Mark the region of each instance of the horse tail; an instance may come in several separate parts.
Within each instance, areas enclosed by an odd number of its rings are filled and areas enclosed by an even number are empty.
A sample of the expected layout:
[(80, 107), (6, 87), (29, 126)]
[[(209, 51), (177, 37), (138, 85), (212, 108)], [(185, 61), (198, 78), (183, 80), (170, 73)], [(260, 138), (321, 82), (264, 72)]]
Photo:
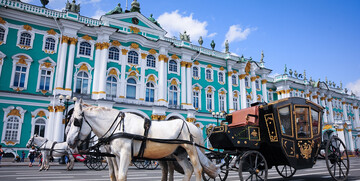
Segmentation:
[(206, 157), (204, 153), (198, 148), (200, 147), (196, 147), (199, 159), (204, 172), (210, 177), (214, 179), (215, 179), (220, 172), (220, 168), (216, 165), (210, 160)]

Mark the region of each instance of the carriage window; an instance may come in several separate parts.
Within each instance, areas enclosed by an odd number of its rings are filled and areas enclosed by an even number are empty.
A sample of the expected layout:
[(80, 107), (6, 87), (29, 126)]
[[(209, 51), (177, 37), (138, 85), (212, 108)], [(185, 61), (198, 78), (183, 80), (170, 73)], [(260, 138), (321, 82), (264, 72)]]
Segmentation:
[(292, 136), (293, 136), (292, 131), (292, 126), (291, 117), (290, 106), (285, 106), (287, 107), (283, 107), (279, 109), (278, 110), (279, 114), (279, 118), (281, 125), (281, 131), (283, 135)]
[(311, 129), (309, 113), (309, 108), (305, 107), (297, 107), (296, 106), (295, 111), (296, 129), (298, 138), (310, 138), (311, 136)]
[(312, 122), (313, 134), (316, 135), (319, 133), (319, 128), (318, 130), (319, 126), (319, 112), (318, 112), (313, 109), (311, 109)]

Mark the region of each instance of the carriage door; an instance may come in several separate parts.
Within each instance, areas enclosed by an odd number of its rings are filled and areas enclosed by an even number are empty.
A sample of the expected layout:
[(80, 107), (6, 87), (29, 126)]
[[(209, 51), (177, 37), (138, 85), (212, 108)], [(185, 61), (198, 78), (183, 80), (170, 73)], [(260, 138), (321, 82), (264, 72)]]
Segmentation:
[(296, 158), (299, 159), (298, 161), (306, 165), (307, 164), (311, 164), (313, 161), (313, 155), (316, 150), (315, 150), (317, 147), (313, 139), (312, 123), (311, 122), (310, 110), (311, 110), (309, 106), (299, 105), (300, 106), (295, 105), (294, 108), (295, 130), (295, 134), (297, 143), (295, 147), (296, 147)]

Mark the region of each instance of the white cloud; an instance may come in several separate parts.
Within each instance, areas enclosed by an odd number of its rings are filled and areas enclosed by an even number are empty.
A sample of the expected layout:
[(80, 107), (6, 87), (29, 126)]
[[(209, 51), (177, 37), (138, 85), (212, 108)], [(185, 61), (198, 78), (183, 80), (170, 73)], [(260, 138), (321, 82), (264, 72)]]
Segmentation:
[(243, 29), (239, 26), (241, 25), (234, 25), (230, 26), (228, 31), (225, 36), (224, 44), (227, 39), (229, 43), (234, 42), (241, 41), (247, 39), (247, 38), (251, 32), (256, 30), (256, 28), (249, 28)]
[(170, 37), (176, 36), (177, 38), (179, 35), (179, 33), (183, 33), (185, 30), (190, 36), (191, 41), (197, 41), (200, 36), (204, 37), (202, 38), (208, 37), (212, 37), (216, 35), (216, 33), (211, 33), (209, 36), (208, 33), (207, 27), (208, 23), (205, 21), (202, 22), (198, 20), (193, 18), (193, 13), (192, 13), (188, 16), (187, 17), (185, 13), (181, 13), (177, 10), (170, 13), (166, 12), (159, 16), (157, 20), (162, 27), (168, 32), (167, 36)]
[(351, 82), (346, 85), (347, 88), (351, 91), (358, 96), (360, 96), (360, 79), (356, 80), (355, 82)]
[(207, 36), (209, 38), (213, 37), (217, 35), (217, 33), (212, 33)]
[(23, 0), (20, 2), (28, 3), (32, 2), (32, 0)]
[(100, 19), (101, 16), (106, 14), (106, 12), (100, 9), (99, 8), (91, 18), (98, 19)]

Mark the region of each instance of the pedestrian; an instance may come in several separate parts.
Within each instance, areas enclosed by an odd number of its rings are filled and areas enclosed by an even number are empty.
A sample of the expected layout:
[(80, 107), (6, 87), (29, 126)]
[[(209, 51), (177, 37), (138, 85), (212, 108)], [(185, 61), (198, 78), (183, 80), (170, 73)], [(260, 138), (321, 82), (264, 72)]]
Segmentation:
[(26, 152), (22, 151), (21, 160), (21, 162), (24, 162), (25, 157), (25, 153)]
[(4, 153), (3, 148), (2, 150), (2, 145), (0, 145), (0, 163), (1, 165), (1, 160)]
[(32, 167), (33, 162), (34, 162), (36, 151), (34, 146), (32, 146), (32, 147), (29, 151), (28, 157), (30, 160), (29, 167)]
[(42, 160), (43, 162), (42, 157), (42, 153), (40, 152), (38, 156), (39, 160), (39, 166), (38, 164), (39, 168), (42, 164)]

